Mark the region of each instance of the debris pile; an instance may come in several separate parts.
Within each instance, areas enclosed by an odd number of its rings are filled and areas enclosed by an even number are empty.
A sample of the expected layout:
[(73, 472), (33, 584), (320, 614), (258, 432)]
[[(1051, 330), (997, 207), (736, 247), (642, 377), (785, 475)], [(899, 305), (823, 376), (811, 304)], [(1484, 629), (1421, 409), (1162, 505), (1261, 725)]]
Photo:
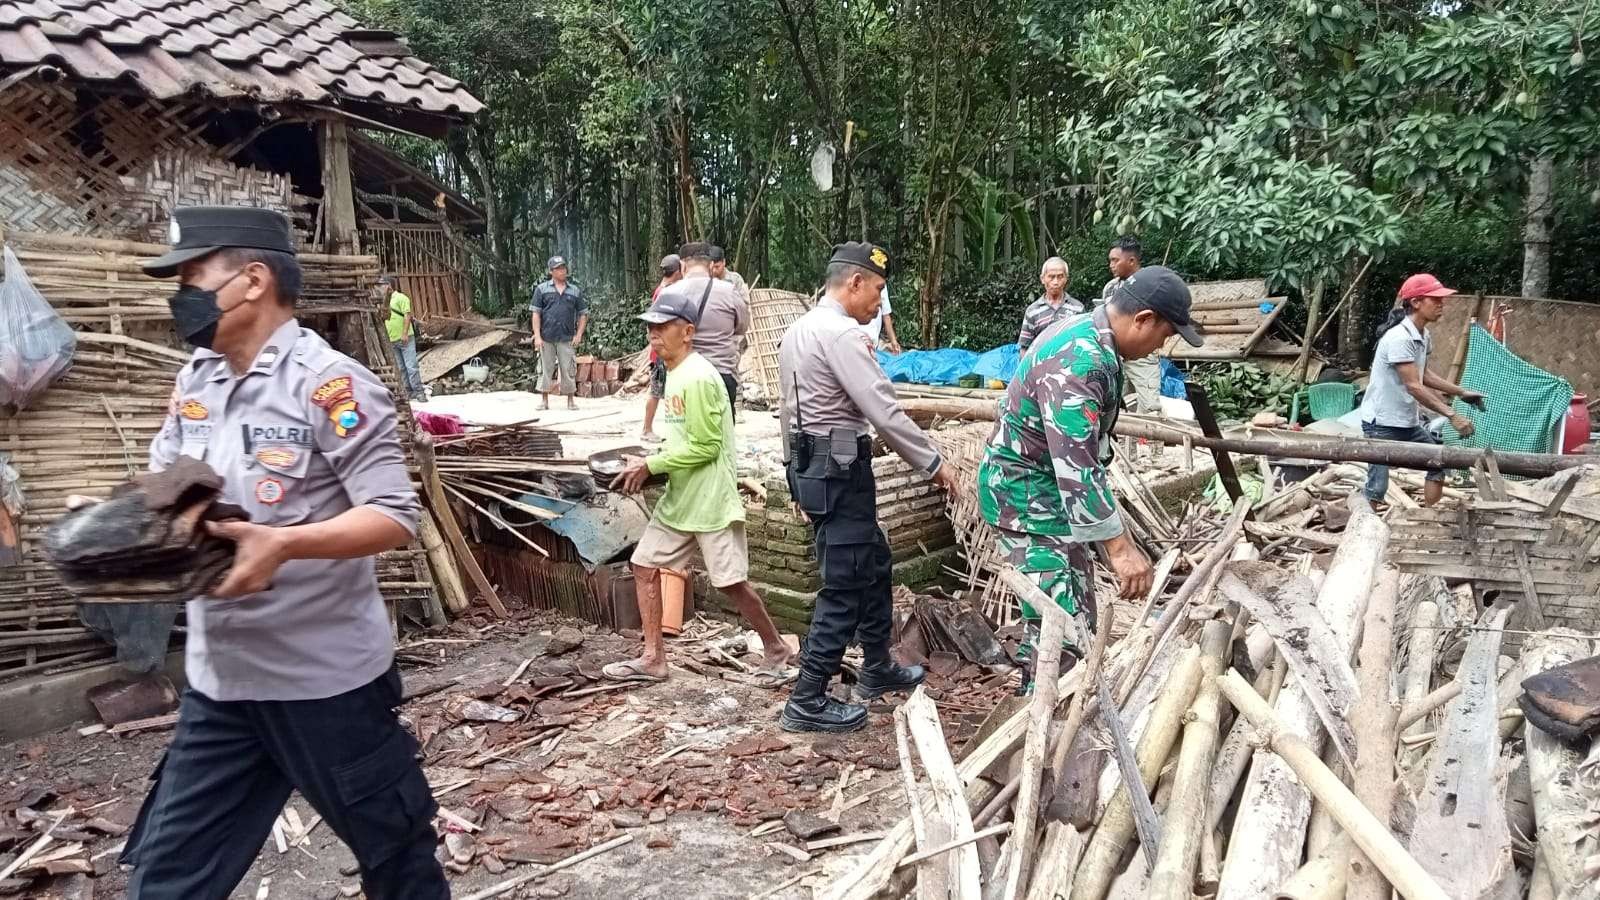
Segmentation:
[[(1390, 527), (1357, 493), (1335, 500), (1324, 496), (1361, 476), (1358, 467), (1332, 466), (1256, 504), (1241, 503), (1205, 540), (1177, 545), (1190, 567), (1180, 587), (1168, 595), (1173, 566), (1160, 568), (1152, 601), (1123, 637), (1102, 629), (1078, 664), (1051, 652), (1077, 626), (1040, 596), (1034, 605), (1047, 611), (1034, 694), (1018, 704), (1002, 704), (963, 757), (945, 753), (938, 715), (922, 691), (896, 713), (898, 752), (911, 811), (859, 864), (817, 894), (835, 900), (891, 895), (1101, 900), (1108, 897), (1337, 898), (1600, 897), (1600, 756), (1590, 734), (1600, 721), (1597, 636), (1561, 627), (1507, 628), (1533, 614), (1542, 583), (1527, 579), (1525, 595), (1501, 580), (1482, 584), (1425, 574), (1430, 550), (1392, 541)], [(1574, 569), (1591, 572), (1600, 518), (1560, 480), (1512, 486), (1480, 467), (1476, 490), (1455, 491), (1445, 515), (1465, 523), (1485, 516), (1478, 540), (1500, 565), (1514, 570), (1533, 543), (1490, 517), (1515, 511), (1546, 523), (1518, 527), (1550, 535), (1554, 513), (1584, 521)], [(1390, 518), (1398, 535), (1412, 528), (1410, 497), (1400, 494)], [(1027, 579), (999, 565), (994, 577), (1024, 596), (1034, 589)], [(1439, 529), (1431, 511), (1416, 520)]]

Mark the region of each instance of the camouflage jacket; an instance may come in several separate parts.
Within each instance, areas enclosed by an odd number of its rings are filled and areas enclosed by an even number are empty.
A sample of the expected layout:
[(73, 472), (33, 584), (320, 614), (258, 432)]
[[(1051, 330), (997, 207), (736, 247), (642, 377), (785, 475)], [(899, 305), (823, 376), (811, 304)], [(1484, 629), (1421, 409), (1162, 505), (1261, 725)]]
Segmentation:
[(1082, 313), (1085, 305), (1067, 293), (1058, 306), (1051, 306), (1044, 295), (1030, 304), (1025, 310), (1017, 343), (1021, 351), (1025, 353), (1036, 338), (1057, 321)]
[(1016, 374), (1009, 387), (978, 472), (979, 509), (988, 523), (1009, 531), (1068, 538), (1076, 542), (1104, 541), (1124, 531), (1105, 467), (1110, 448), (1109, 436), (1122, 392), (1122, 374), (1118, 353), (1103, 308), (1053, 324), (1023, 353)]
[(1100, 296), (1094, 302), (1095, 308), (1103, 305), (1111, 296), (1115, 289), (1123, 283), (1124, 279), (1117, 277), (1113, 277), (1106, 282), (1102, 289)]

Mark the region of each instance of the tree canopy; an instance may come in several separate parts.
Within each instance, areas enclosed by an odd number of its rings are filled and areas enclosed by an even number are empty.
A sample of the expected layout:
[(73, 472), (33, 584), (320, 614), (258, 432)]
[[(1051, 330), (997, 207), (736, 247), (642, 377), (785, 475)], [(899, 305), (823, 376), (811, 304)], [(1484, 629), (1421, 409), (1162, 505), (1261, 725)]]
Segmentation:
[[(489, 308), (515, 305), (554, 251), (573, 259), (576, 278), (642, 298), (654, 279), (654, 261), (684, 239), (705, 238), (725, 246), (736, 269), (765, 286), (812, 290), (833, 242), (868, 238), (890, 249), (901, 334), (938, 342), (950, 288), (1024, 270), (1059, 252), (1072, 264), (1075, 291), (1098, 290), (1106, 241), (1128, 231), (1188, 275), (1266, 276), (1279, 291), (1347, 287), (1452, 221), (1481, 239), (1483, 254), (1515, 267), (1515, 245), (1550, 246), (1533, 226), (1560, 220), (1577, 245), (1589, 234), (1599, 78), (1583, 47), (1596, 28), (1587, 0), (1506, 0), (1497, 3), (1328, 0), (712, 0), (690, 5), (625, 0), (348, 0), (364, 21), (404, 33), (420, 56), (460, 77), (489, 109), (445, 144), (397, 140), (403, 150), (484, 206), (490, 221), (480, 272)], [(1588, 270), (1558, 239), (1553, 294)], [(1360, 298), (1346, 309), (1343, 343), (1357, 342), (1366, 310)], [(1374, 283), (1362, 294), (1378, 304), (1394, 285)], [(1552, 171), (1559, 200), (1537, 200)], [(1460, 247), (1438, 258), (1444, 278)]]

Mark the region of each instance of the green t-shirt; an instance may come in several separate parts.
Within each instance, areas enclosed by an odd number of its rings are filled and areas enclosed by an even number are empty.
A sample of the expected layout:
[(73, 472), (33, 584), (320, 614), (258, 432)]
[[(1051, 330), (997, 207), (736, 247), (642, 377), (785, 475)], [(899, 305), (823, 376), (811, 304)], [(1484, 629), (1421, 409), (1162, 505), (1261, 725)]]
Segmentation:
[(411, 298), (395, 289), (391, 294), (389, 300), (390, 314), (386, 322), (387, 334), (391, 342), (402, 342), (407, 336), (405, 332), (405, 317), (411, 313)]
[(667, 373), (665, 392), (661, 407), (664, 417), (666, 442), (663, 451), (646, 459), (651, 474), (668, 474), (668, 487), (655, 508), (654, 517), (664, 525), (681, 532), (715, 532), (745, 519), (744, 506), (738, 494), (733, 415), (724, 383), (713, 365), (698, 353), (692, 353)]

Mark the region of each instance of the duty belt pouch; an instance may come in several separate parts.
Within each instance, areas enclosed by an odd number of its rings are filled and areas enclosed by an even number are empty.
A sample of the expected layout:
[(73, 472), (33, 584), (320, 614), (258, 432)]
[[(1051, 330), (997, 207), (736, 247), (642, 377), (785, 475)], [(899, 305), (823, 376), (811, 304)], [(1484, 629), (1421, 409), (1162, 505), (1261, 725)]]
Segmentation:
[(852, 430), (845, 428), (835, 428), (830, 431), (827, 478), (847, 478), (853, 465), (857, 461), (858, 445), (858, 437)]

